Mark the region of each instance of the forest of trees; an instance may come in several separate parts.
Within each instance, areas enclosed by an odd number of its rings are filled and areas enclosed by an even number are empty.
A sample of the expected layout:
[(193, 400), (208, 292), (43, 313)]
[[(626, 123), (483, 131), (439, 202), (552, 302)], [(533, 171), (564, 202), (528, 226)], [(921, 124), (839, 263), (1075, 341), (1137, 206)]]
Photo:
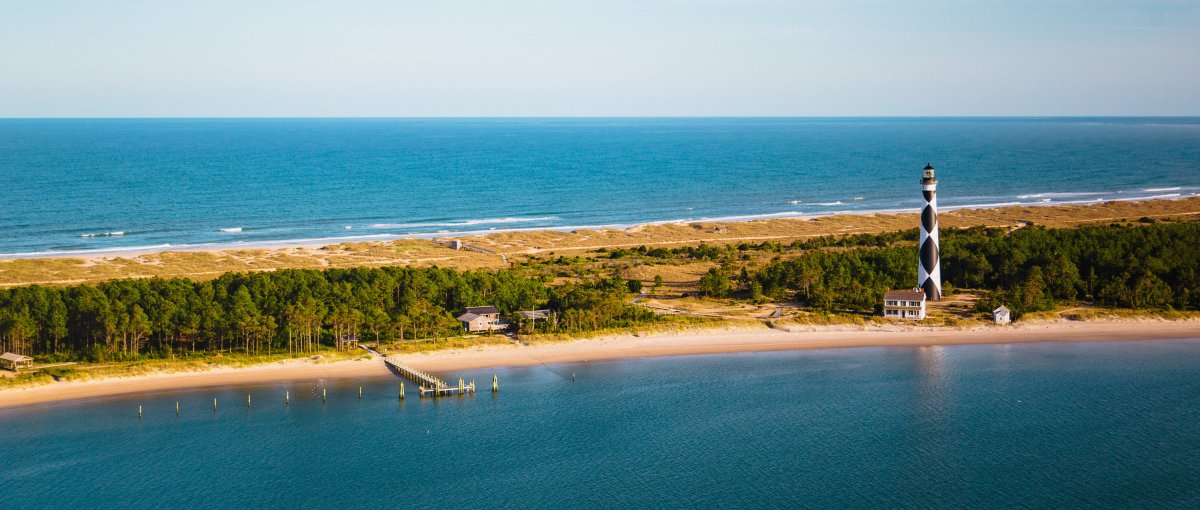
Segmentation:
[[(1128, 226), (1116, 225), (1058, 229), (1031, 227), (1011, 231), (1000, 228), (943, 229), (941, 233), (941, 262), (945, 286), (989, 290), (978, 309), (987, 311), (1003, 303), (1017, 314), (1050, 309), (1058, 303), (1086, 300), (1104, 305), (1130, 308), (1200, 310), (1200, 224), (1191, 222)], [(775, 261), (748, 277), (736, 278), (750, 294), (755, 289), (774, 299), (794, 298), (820, 310), (871, 311), (880, 306), (883, 291), (915, 287), (917, 251), (906, 241), (915, 241), (915, 232), (858, 236), (807, 242), (807, 250), (797, 257)]]
[(358, 338), (380, 341), (432, 339), (461, 334), (462, 327), (454, 318), (464, 307), (491, 304), (507, 314), (522, 309), (549, 308), (555, 311), (554, 322), (540, 327), (567, 332), (623, 327), (655, 319), (648, 311), (624, 303), (629, 284), (616, 277), (554, 287), (509, 271), (456, 271), (447, 269), (387, 267), (242, 273), (229, 273), (209, 282), (180, 279), (129, 279), (65, 287), (31, 286), (0, 290), (0, 350), (65, 359), (113, 360), (201, 351), (235, 351), (254, 354), (315, 352), (321, 345), (338, 345), (337, 339)]

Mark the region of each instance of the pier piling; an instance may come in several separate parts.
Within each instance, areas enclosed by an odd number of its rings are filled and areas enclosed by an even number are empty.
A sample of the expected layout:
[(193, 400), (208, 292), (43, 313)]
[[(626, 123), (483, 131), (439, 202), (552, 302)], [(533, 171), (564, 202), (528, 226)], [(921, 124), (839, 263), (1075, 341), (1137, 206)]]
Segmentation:
[(251, 397), (250, 393), (248, 393), (247, 398), (247, 407), (250, 408), (251, 406)]
[(142, 417), (143, 412), (142, 410), (142, 406), (143, 405), (139, 404), (138, 409), (138, 416), (140, 420)]
[(404, 400), (405, 396), (404, 387), (404, 382), (402, 381), (400, 382), (399, 391), (399, 400)]
[(177, 401), (175, 406), (176, 416), (179, 416), (180, 410), (180, 406), (178, 401)]
[(213, 400), (213, 411), (216, 412), (217, 410), (217, 400), (215, 397)]
[(359, 389), (358, 397), (361, 401), (363, 394), (363, 392), (362, 387), (360, 384)]
[(285, 391), (285, 405), (289, 405), (290, 403), (290, 391)]
[(322, 390), (322, 400), (324, 403), (327, 399), (327, 392), (326, 388), (323, 387)]
[(498, 392), (498, 375), (494, 375), (493, 379), (492, 390), (493, 394)]

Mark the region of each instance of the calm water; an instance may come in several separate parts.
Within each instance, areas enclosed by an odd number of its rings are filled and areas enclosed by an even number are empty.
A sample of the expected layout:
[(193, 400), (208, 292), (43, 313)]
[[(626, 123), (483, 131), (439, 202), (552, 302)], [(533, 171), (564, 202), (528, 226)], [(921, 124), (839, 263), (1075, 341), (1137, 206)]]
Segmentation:
[(0, 258), (78, 250), (97, 252), (218, 244), (256, 245), (273, 242), (338, 238), (372, 239), (496, 229), (614, 225), (686, 219), (804, 215), (849, 211), (916, 209), (921, 199), (916, 182), (926, 161), (938, 166), (942, 206), (1055, 203), (1193, 195), (1200, 191), (1200, 118), (946, 119), (782, 119), (413, 119), (177, 120), (0, 120)]
[[(328, 403), (321, 403), (316, 381), (224, 388), (0, 411), (0, 488), (6, 508), (317, 507), (558, 508), (877, 507), (1197, 508), (1200, 504), (1200, 341), (864, 349), (650, 359), (500, 370), (500, 396), (397, 401), (395, 378), (331, 382)], [(466, 373), (482, 383), (493, 371)], [(282, 406), (283, 391), (293, 393), (291, 407)], [(246, 392), (254, 393), (255, 407), (245, 409)], [(136, 419), (137, 403), (145, 405), (145, 418)], [(174, 401), (182, 401), (182, 416), (174, 416)], [(365, 398), (357, 399), (357, 385), (365, 384)], [(219, 399), (219, 412), (210, 410), (213, 396)]]

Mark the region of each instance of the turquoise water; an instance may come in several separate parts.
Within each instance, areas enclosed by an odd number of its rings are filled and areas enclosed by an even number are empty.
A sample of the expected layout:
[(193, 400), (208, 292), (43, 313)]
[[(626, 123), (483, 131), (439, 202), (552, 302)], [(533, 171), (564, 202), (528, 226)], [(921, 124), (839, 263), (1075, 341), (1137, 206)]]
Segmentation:
[[(502, 393), (459, 398), (397, 400), (395, 378), (329, 381), (329, 401), (321, 403), (318, 381), (229, 387), (0, 410), (0, 486), (5, 508), (224, 508), (228, 507), (363, 508), (396, 507), (469, 508), (516, 507), (595, 508), (835, 508), (858, 507), (891, 508), (1200, 508), (1200, 340), (1126, 343), (993, 345), (934, 348), (877, 348), (647, 359), (466, 372), (480, 383), (499, 373)], [(292, 391), (292, 405), (283, 407), (283, 391)], [(254, 407), (245, 408), (246, 392), (253, 392)]]
[(772, 217), (899, 209), (916, 210), (921, 202), (917, 181), (926, 161), (939, 168), (941, 206), (1069, 203), (1192, 196), (1200, 191), (1200, 118), (745, 119), (324, 119), (0, 120), (0, 257), (230, 245), (258, 245), (312, 240), (373, 239), (528, 228), (597, 226), (694, 219)]

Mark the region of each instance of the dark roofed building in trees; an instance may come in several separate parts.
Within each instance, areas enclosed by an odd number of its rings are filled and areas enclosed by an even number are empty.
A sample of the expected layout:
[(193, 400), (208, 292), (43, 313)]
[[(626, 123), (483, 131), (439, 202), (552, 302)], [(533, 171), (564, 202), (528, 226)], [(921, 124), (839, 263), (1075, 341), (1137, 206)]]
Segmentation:
[(504, 329), (508, 327), (508, 322), (503, 320), (498, 309), (493, 306), (479, 306), (475, 307), (467, 307), (464, 313), (456, 318), (462, 323), (465, 330), (469, 332), (484, 332)]

